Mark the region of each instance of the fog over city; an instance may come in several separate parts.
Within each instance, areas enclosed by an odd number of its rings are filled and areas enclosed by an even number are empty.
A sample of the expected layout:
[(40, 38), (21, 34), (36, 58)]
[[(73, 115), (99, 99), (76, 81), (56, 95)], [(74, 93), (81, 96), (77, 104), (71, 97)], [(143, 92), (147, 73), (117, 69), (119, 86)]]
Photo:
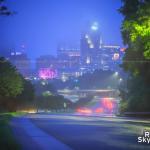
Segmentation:
[(0, 134), (0, 147), (5, 150), (35, 150), (96, 150), (100, 149), (111, 150), (134, 150), (149, 149), (150, 137), (150, 72), (150, 0), (44, 0), (0, 0)]

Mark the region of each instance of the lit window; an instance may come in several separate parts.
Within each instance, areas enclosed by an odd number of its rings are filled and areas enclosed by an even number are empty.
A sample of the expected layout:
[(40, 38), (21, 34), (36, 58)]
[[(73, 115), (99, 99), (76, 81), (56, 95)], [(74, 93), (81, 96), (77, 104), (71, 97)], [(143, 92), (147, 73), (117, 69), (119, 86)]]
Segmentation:
[(89, 37), (86, 33), (85, 38), (87, 38), (88, 40)]
[(94, 48), (94, 45), (92, 44), (91, 43), (89, 47), (91, 48)]
[(87, 43), (88, 41), (88, 44), (91, 44), (91, 40), (88, 39)]
[(86, 62), (88, 64), (90, 64), (90, 57), (87, 57)]

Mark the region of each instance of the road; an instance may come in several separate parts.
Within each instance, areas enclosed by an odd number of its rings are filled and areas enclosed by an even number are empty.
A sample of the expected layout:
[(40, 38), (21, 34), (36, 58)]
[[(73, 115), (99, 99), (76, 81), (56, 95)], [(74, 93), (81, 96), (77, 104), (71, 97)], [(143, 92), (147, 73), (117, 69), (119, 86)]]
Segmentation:
[(143, 150), (150, 149), (150, 144), (146, 144), (139, 143), (137, 142), (138, 136), (141, 136), (144, 129), (149, 130), (150, 132), (150, 121), (148, 120), (136, 119), (131, 118), (109, 117), (95, 117), (83, 116), (65, 115), (61, 115), (39, 114), (32, 114), (34, 115), (29, 115), (26, 117), (30, 118), (31, 122), (43, 131), (71, 148), (71, 149), (76, 150), (135, 150)]

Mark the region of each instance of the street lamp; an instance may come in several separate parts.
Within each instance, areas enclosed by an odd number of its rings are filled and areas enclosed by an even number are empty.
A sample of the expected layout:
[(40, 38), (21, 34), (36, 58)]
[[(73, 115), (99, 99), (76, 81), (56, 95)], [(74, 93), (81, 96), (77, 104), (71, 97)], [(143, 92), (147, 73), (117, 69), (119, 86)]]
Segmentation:
[(121, 77), (119, 80), (120, 82), (124, 80), (122, 79)]
[(116, 71), (114, 75), (117, 76), (120, 74), (117, 72)]

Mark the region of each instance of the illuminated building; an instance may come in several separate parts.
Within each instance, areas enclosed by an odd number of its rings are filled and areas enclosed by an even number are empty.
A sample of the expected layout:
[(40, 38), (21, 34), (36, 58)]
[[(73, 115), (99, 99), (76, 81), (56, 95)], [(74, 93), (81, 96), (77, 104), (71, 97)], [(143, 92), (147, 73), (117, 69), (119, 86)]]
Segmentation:
[[(119, 63), (120, 65), (124, 54), (125, 48), (120, 48), (120, 46), (116, 45), (104, 45), (99, 28), (98, 23), (95, 22), (89, 26), (88, 27), (81, 35), (80, 45), (81, 55), (81, 64), (80, 69), (83, 73), (88, 72), (92, 72), (96, 69), (109, 70), (115, 70), (119, 69)], [(82, 71), (81, 69), (82, 67)]]
[(60, 57), (67, 57), (65, 56), (70, 57), (80, 57), (80, 50), (78, 49), (71, 49), (73, 48), (68, 49), (61, 47), (60, 46), (57, 50), (57, 56)]
[(26, 53), (25, 52), (15, 51), (13, 53), (12, 51), (9, 57), (10, 62), (15, 66), (16, 66), (17, 70), (26, 78), (29, 78), (31, 75), (31, 62), (29, 58), (28, 58)]
[(103, 47), (99, 50), (101, 50), (100, 54), (101, 56), (101, 60), (102, 64), (101, 62), (100, 67), (103, 70), (115, 70), (113, 71), (120, 69), (119, 64), (123, 63), (122, 62), (122, 59), (124, 55), (124, 51), (121, 50), (123, 49), (119, 47), (121, 46), (115, 45), (103, 45)]
[(43, 55), (39, 57), (36, 59), (36, 69), (38, 70), (42, 68), (47, 68), (51, 67), (52, 68), (56, 68), (57, 62), (57, 60), (54, 56), (50, 55)]
[(99, 59), (98, 56), (99, 50), (102, 46), (102, 40), (99, 28), (98, 23), (94, 22), (91, 26), (86, 29), (87, 30), (83, 32), (81, 36), (80, 44), (81, 56), (81, 61), (82, 67), (83, 67), (87, 70), (99, 69), (98, 68)]
[[(40, 75), (38, 74), (37, 75), (41, 76), (46, 79), (49, 76), (51, 76), (51, 71), (49, 70), (43, 70), (43, 68), (47, 68), (57, 70), (57, 78), (59, 78), (65, 81), (71, 77), (76, 77), (81, 75), (84, 73), (88, 72), (92, 72), (97, 69), (106, 70), (116, 70), (119, 68), (119, 64), (121, 64), (123, 55), (124, 55), (125, 48), (120, 48), (120, 46), (114, 45), (107, 45), (103, 44), (102, 38), (99, 27), (98, 23), (94, 22), (84, 30), (81, 35), (80, 44), (80, 49), (76, 48), (71, 48), (76, 46), (69, 46), (64, 44), (60, 44), (57, 48), (57, 57), (56, 57), (49, 55), (44, 55), (37, 58), (36, 63), (36, 69), (39, 74), (39, 70), (41, 71)], [(47, 73), (46, 77), (45, 77), (45, 73), (46, 75)]]
[(57, 71), (55, 69), (49, 68), (41, 68), (38, 73), (39, 78), (44, 79), (52, 79), (57, 77)]
[[(57, 69), (57, 65), (58, 65), (57, 59), (53, 56), (49, 55), (43, 55), (39, 57), (36, 59), (36, 75), (37, 77), (41, 77), (41, 75), (39, 75), (39, 72), (43, 75), (47, 73), (48, 75), (50, 71), (49, 69), (51, 69), (49, 68), (53, 69)], [(48, 69), (44, 69), (47, 68), (48, 68)]]
[(58, 63), (57, 67), (58, 73), (60, 78), (64, 79), (65, 77), (65, 80), (71, 76), (75, 76), (79, 69), (80, 63), (80, 50), (76, 48), (67, 48), (67, 47), (63, 45), (59, 45), (59, 47), (57, 49), (57, 65)]
[(43, 79), (52, 79), (57, 77), (58, 75), (57, 70), (58, 62), (57, 58), (51, 55), (42, 55), (36, 59), (36, 77)]

